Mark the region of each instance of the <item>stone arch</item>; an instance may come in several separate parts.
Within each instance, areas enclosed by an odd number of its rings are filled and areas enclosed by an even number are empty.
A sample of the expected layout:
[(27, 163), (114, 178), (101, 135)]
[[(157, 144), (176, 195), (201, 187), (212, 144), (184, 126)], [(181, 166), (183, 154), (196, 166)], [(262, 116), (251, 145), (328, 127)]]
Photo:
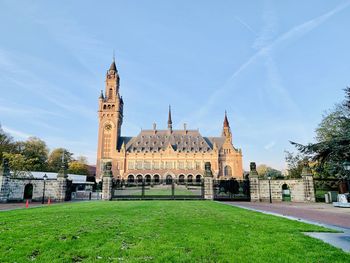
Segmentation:
[(136, 177), (137, 184), (138, 183), (142, 183), (143, 177), (141, 174), (138, 174)]
[(192, 183), (193, 181), (193, 175), (191, 174), (190, 173), (187, 177), (187, 179), (188, 183)]
[(227, 177), (232, 177), (232, 170), (231, 166), (227, 165), (224, 167), (224, 176)]
[(153, 177), (154, 182), (155, 184), (159, 184), (160, 182), (160, 176), (158, 174), (154, 174)]
[(178, 182), (179, 184), (183, 184), (185, 181), (185, 176), (182, 174), (180, 174), (178, 178)]
[(291, 201), (291, 193), (289, 185), (286, 183), (284, 183), (281, 188), (282, 188), (282, 201)]
[(144, 178), (145, 178), (145, 182), (146, 184), (150, 184), (151, 182), (151, 175), (147, 174), (146, 174)]
[(173, 176), (169, 174), (167, 175), (166, 176), (166, 184), (172, 184), (173, 180)]
[(130, 174), (129, 176), (128, 174), (128, 180), (127, 178), (128, 183), (134, 183), (135, 182), (135, 178), (134, 175)]
[(33, 197), (33, 184), (29, 183), (27, 184), (26, 184), (24, 188), (23, 199), (32, 199)]
[(196, 176), (196, 183), (200, 183), (202, 178), (203, 177), (199, 174), (197, 175)]

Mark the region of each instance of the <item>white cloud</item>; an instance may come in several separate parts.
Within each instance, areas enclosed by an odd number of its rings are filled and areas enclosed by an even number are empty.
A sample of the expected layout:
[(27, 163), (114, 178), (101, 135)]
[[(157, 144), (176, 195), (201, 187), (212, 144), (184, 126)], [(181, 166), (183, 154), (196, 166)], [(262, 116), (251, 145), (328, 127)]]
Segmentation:
[(5, 132), (10, 134), (10, 135), (20, 139), (27, 139), (33, 135), (14, 129), (6, 126), (2, 126), (2, 127)]
[(270, 142), (264, 146), (264, 149), (269, 150), (273, 148), (276, 144), (276, 142), (274, 141), (272, 141)]

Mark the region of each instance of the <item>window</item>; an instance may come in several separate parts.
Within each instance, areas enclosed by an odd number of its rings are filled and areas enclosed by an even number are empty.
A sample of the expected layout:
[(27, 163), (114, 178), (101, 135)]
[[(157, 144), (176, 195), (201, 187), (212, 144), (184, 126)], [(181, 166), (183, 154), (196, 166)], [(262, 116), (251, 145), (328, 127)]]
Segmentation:
[(151, 165), (150, 161), (145, 161), (144, 164), (144, 169), (151, 169)]
[(230, 166), (226, 165), (224, 168), (224, 176), (231, 177), (232, 177), (232, 170)]
[(128, 183), (133, 183), (134, 181), (134, 176), (133, 175), (129, 175), (128, 178)]
[(111, 88), (110, 87), (109, 92), (108, 98), (112, 98), (113, 94), (113, 89)]
[(128, 161), (128, 168), (129, 170), (133, 170), (135, 168), (134, 165), (134, 161)]
[(178, 169), (184, 169), (184, 162), (183, 161), (179, 161), (178, 164)]
[(185, 176), (184, 175), (180, 175), (178, 180), (179, 184), (183, 184), (185, 180)]
[(142, 161), (137, 161), (136, 164), (136, 169), (140, 170), (141, 168), (142, 170)]

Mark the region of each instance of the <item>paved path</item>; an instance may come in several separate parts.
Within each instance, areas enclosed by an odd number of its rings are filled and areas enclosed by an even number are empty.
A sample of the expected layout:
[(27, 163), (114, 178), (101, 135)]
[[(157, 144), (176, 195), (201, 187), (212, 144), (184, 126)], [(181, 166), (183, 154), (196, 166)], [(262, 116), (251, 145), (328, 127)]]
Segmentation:
[(350, 228), (350, 208), (340, 208), (334, 207), (330, 204), (320, 203), (292, 203), (288, 202), (272, 203), (273, 204), (259, 202), (255, 203), (251, 202), (229, 202), (230, 204), (239, 206), (249, 208), (271, 212), (279, 214), (316, 222), (323, 224), (332, 225), (344, 228)]
[(336, 208), (328, 204), (320, 204), (314, 203), (310, 204), (298, 203), (259, 203), (237, 202), (224, 202), (226, 204), (251, 210), (283, 217), (290, 219), (323, 226), (334, 230), (341, 231), (341, 233), (308, 232), (303, 234), (316, 238), (323, 240), (323, 241), (341, 249), (346, 252), (350, 252), (350, 209), (342, 208)]
[[(26, 205), (24, 201), (23, 203), (0, 203), (0, 212), (3, 211), (13, 210), (17, 209), (21, 209), (26, 208), (25, 205)], [(33, 203), (29, 203), (29, 208), (36, 207), (44, 206), (40, 203), (42, 202), (31, 202)], [(46, 203), (45, 205), (47, 205)]]

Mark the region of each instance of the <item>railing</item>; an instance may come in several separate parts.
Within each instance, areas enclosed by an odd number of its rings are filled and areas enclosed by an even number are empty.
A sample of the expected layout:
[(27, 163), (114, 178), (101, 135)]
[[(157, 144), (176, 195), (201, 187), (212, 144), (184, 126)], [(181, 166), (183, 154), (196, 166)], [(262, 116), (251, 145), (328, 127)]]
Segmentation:
[(117, 180), (113, 181), (112, 198), (117, 199), (204, 199), (204, 184), (202, 180), (192, 180), (170, 179), (152, 179), (148, 180), (142, 179), (144, 180), (127, 181), (129, 180)]
[(216, 200), (229, 201), (250, 201), (250, 185), (249, 180), (242, 180), (231, 179), (227, 180), (214, 180), (213, 182), (214, 198)]

